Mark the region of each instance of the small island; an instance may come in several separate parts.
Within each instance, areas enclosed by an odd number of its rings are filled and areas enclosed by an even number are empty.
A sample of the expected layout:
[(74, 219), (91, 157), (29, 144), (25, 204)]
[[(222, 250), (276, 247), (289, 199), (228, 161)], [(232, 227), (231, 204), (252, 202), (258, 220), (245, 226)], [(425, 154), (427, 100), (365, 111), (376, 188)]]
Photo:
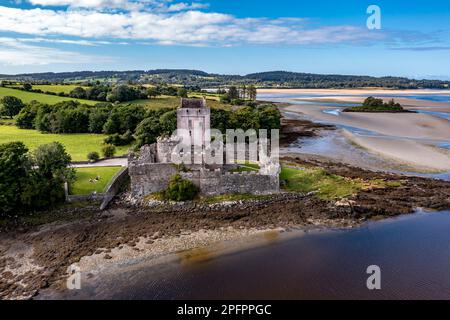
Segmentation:
[(342, 112), (359, 112), (382, 113), (414, 113), (414, 111), (407, 110), (403, 108), (400, 104), (392, 99), (386, 103), (381, 99), (370, 96), (366, 99), (361, 106), (351, 107), (345, 108)]

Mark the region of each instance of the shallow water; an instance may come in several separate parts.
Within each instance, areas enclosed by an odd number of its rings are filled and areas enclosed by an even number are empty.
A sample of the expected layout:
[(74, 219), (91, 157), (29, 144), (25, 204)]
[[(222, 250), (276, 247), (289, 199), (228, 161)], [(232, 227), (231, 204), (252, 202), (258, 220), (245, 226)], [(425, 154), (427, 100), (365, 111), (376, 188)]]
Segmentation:
[[(359, 228), (348, 230), (311, 231), (283, 240), (283, 236), (270, 239), (270, 244), (253, 249), (217, 257), (209, 254), (208, 259), (189, 261), (181, 259), (176, 263), (156, 268), (146, 268), (145, 263), (135, 270), (116, 274), (110, 278), (103, 278), (100, 284), (91, 284), (92, 288), (85, 288), (76, 298), (151, 299), (352, 299), (450, 299), (450, 211), (436, 213), (421, 213), (378, 222), (371, 222)], [(366, 270), (369, 265), (378, 265), (381, 269), (381, 290), (371, 291), (366, 288), (367, 277)]]
[[(415, 172), (404, 165), (383, 159), (376, 155), (356, 146), (338, 132), (332, 132), (313, 138), (303, 138), (282, 151), (292, 153), (301, 153), (325, 156), (329, 157), (331, 155), (335, 160), (359, 166), (367, 169), (378, 170), (407, 175), (425, 177), (450, 181), (450, 172), (438, 173), (427, 173)], [(307, 105), (328, 106), (331, 108), (322, 110), (321, 112), (338, 117), (342, 114), (342, 107), (356, 105), (352, 104), (312, 102), (297, 100), (293, 100), (297, 98), (318, 97), (327, 97), (327, 95), (303, 94), (287, 93), (289, 94), (261, 94), (257, 98), (276, 102), (289, 103), (295, 105)], [(386, 139), (397, 139), (402, 137), (394, 137), (383, 135), (379, 133), (356, 127), (341, 124), (331, 121), (324, 121), (312, 119), (311, 117), (294, 112), (285, 111), (284, 115), (290, 118), (297, 119), (302, 118), (325, 124), (332, 124), (341, 129), (345, 129), (356, 135), (375, 137), (380, 137)], [(436, 147), (448, 150), (450, 149), (450, 142), (426, 139), (414, 139), (417, 141), (436, 146)], [(418, 110), (418, 112), (450, 120), (450, 113), (438, 112), (426, 110)], [(427, 96), (429, 101), (438, 101), (440, 95), (420, 95), (424, 100)], [(415, 98), (419, 96), (403, 94), (404, 95), (389, 95), (393, 97), (402, 97)], [(441, 101), (450, 97), (443, 94)]]

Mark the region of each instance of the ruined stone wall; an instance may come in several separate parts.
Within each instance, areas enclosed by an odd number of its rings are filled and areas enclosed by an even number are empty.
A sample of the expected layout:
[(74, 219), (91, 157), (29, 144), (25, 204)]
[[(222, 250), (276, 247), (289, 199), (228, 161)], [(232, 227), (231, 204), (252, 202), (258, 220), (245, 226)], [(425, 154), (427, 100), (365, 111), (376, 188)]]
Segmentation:
[(206, 170), (182, 173), (181, 172), (182, 177), (191, 181), (199, 187), (202, 195), (214, 195), (238, 193), (245, 193), (259, 195), (279, 192), (279, 180), (278, 176), (261, 175), (256, 172), (228, 173), (230, 172), (223, 173), (221, 170), (210, 171)]
[(174, 149), (179, 142), (178, 138), (172, 137), (168, 137), (164, 138), (159, 138), (156, 145), (156, 162), (161, 163), (171, 163), (172, 161), (172, 153)]
[(170, 177), (177, 173), (178, 171), (177, 167), (173, 164), (165, 163), (155, 163), (151, 164), (143, 164), (133, 165), (129, 167), (130, 182), (131, 188), (131, 192), (134, 197), (140, 198), (152, 193), (161, 191), (167, 188)]
[[(235, 173), (223, 172), (219, 169), (215, 170), (209, 170), (203, 169), (185, 172), (179, 172), (180, 174), (183, 178), (191, 181), (200, 188), (201, 194), (207, 196), (238, 193), (245, 193), (259, 195), (270, 194), (279, 192), (279, 176), (261, 175), (256, 172), (249, 172)], [(146, 164), (130, 167), (129, 172), (131, 179), (131, 191), (134, 197), (140, 198), (155, 192), (161, 191), (167, 188), (170, 177), (178, 172), (177, 166), (171, 164)]]

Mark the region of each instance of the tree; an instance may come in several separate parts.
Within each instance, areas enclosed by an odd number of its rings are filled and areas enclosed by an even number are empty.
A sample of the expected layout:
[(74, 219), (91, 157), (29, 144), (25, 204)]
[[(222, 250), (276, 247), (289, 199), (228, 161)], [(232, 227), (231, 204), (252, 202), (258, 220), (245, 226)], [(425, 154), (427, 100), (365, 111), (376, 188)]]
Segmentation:
[(257, 110), (258, 114), (259, 128), (261, 129), (265, 129), (269, 130), (274, 129), (280, 129), (281, 127), (281, 115), (279, 111), (275, 106), (271, 105), (262, 105), (264, 106), (260, 106)]
[(107, 144), (102, 147), (102, 152), (105, 158), (110, 158), (114, 156), (116, 152), (116, 150), (115, 146), (110, 144)]
[(115, 86), (107, 96), (107, 101), (110, 102), (117, 102), (115, 101), (122, 102), (131, 101), (140, 98), (140, 94), (134, 87), (126, 85), (117, 85), (119, 86)]
[(242, 129), (245, 131), (249, 129), (255, 129), (255, 130), (259, 129), (259, 118), (256, 112), (254, 112), (254, 109), (250, 107), (243, 107), (232, 113), (231, 120), (231, 124), (234, 129)]
[(255, 101), (257, 97), (257, 90), (255, 86), (251, 85), (247, 88), (248, 96), (248, 98), (251, 100)]
[(121, 121), (119, 113), (113, 112), (109, 117), (103, 127), (103, 132), (107, 134), (112, 134), (119, 133), (121, 129)]
[(98, 161), (100, 158), (100, 156), (97, 151), (96, 153), (95, 151), (93, 152), (88, 153), (87, 158), (89, 161), (94, 162)]
[(81, 87), (76, 87), (71, 91), (69, 95), (74, 98), (81, 99), (85, 99), (87, 98), (87, 94), (85, 89)]
[(35, 169), (30, 172), (29, 178), (29, 182), (26, 186), (21, 196), (21, 200), (25, 208), (30, 209), (39, 209), (51, 207), (65, 201), (65, 196), (64, 183), (71, 183), (75, 178), (75, 170), (69, 167), (71, 157), (67, 154), (63, 145), (58, 142), (51, 143), (39, 146), (33, 153), (31, 157), (33, 166)]
[(160, 120), (160, 128), (162, 132), (162, 133), (171, 135), (177, 128), (177, 114), (176, 110), (172, 110), (161, 115)]
[(155, 87), (151, 87), (147, 89), (147, 94), (148, 98), (155, 98), (160, 94), (158, 89)]
[(228, 90), (228, 95), (229, 99), (233, 100), (235, 99), (239, 99), (239, 92), (236, 86), (230, 86)]
[(231, 111), (226, 110), (222, 109), (212, 109), (211, 112), (211, 128), (219, 130), (224, 134), (225, 134), (226, 130), (231, 128), (231, 122), (230, 124), (231, 115)]
[(378, 98), (373, 98), (375, 97), (370, 96), (363, 102), (363, 106), (368, 107), (376, 107), (383, 106), (383, 100)]
[(3, 104), (2, 113), (11, 118), (19, 113), (24, 106), (25, 106), (23, 102), (19, 98), (12, 96), (6, 96), (1, 99), (0, 100), (0, 104)]
[(241, 99), (246, 100), (247, 98), (247, 88), (245, 84), (243, 84), (241, 88)]
[(31, 163), (27, 155), (28, 150), (22, 142), (10, 142), (12, 143), (1, 144), (0, 147), (0, 216), (7, 214), (15, 210), (19, 210), (21, 206), (21, 195), (25, 187), (29, 181), (29, 173), (31, 170)]
[(139, 147), (144, 145), (149, 144), (155, 143), (161, 132), (161, 127), (158, 118), (150, 117), (143, 120), (137, 127), (135, 133), (135, 137), (137, 141), (137, 144)]
[(89, 117), (89, 132), (94, 133), (102, 133), (103, 131), (103, 127), (107, 121), (109, 116), (109, 110), (105, 108), (98, 108), (99, 107), (96, 108), (90, 112)]
[[(71, 160), (71, 156), (65, 151), (65, 147), (59, 142), (53, 142), (51, 143), (42, 145), (36, 148), (36, 149), (33, 153), (33, 164), (42, 175), (48, 178), (51, 178), (61, 174), (61, 175), (69, 179), (70, 171), (65, 171), (70, 164)], [(67, 172), (69, 175), (66, 176)]]
[(34, 124), (37, 113), (40, 106), (40, 103), (36, 102), (37, 101), (32, 101), (22, 109), (18, 115), (16, 120), (16, 124), (19, 128), (24, 129), (33, 129), (35, 128), (35, 124)]
[(27, 91), (31, 91), (32, 89), (32, 85), (29, 83), (24, 83), (23, 86), (23, 90)]
[(186, 98), (188, 97), (188, 93), (187, 89), (183, 88), (179, 88), (177, 92), (177, 95), (182, 98)]

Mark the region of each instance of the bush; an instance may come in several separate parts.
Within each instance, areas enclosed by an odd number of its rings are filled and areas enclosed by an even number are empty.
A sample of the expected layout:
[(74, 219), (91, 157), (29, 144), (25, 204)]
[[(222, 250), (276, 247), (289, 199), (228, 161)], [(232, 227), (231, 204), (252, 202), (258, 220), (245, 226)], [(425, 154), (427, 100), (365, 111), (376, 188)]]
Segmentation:
[(105, 144), (111, 144), (115, 146), (122, 146), (130, 144), (134, 139), (132, 134), (130, 130), (129, 130), (122, 135), (116, 133), (109, 136), (104, 139)]
[(100, 156), (98, 152), (91, 152), (89, 153), (88, 153), (87, 157), (89, 161), (95, 162), (99, 160), (100, 158)]
[(193, 200), (197, 196), (199, 192), (199, 188), (194, 184), (190, 181), (182, 179), (181, 174), (177, 174), (172, 176), (169, 182), (169, 186), (163, 193), (164, 198), (168, 200), (177, 201), (184, 201)]
[(105, 158), (108, 158), (113, 157), (116, 152), (116, 147), (110, 144), (107, 144), (102, 147), (102, 152)]

